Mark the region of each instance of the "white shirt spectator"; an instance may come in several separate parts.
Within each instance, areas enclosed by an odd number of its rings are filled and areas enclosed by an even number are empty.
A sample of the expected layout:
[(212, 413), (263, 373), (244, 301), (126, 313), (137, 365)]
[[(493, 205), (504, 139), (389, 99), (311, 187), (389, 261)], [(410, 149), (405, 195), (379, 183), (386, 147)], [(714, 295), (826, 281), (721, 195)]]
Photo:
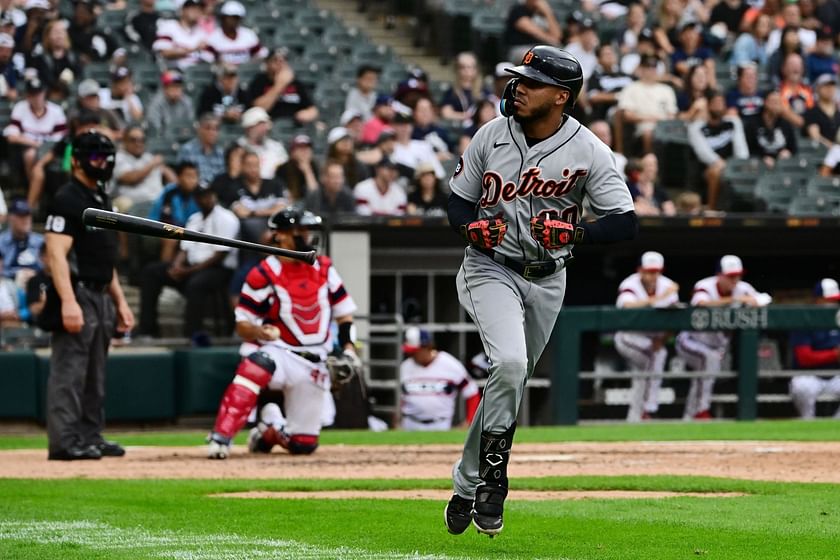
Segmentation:
[(261, 44), (258, 36), (254, 31), (246, 27), (240, 26), (237, 30), (236, 37), (232, 39), (225, 35), (221, 28), (217, 28), (207, 39), (207, 49), (212, 57), (218, 62), (228, 63), (238, 65), (249, 61), (254, 58), (264, 58), (267, 54), (267, 49)]
[(126, 122), (132, 121), (132, 107), (136, 107), (142, 111), (143, 107), (142, 101), (138, 95), (134, 93), (127, 97), (120, 99), (113, 99), (110, 88), (101, 88), (99, 94), (101, 108), (115, 112), (118, 116)]
[(17, 286), (13, 280), (8, 278), (0, 278), (0, 314), (5, 314), (17, 311), (18, 309), (18, 295)]
[(478, 386), (469, 376), (464, 366), (452, 355), (444, 351), (439, 351), (433, 361), (424, 367), (412, 358), (405, 359), (400, 366), (399, 374), (402, 393), (400, 405), (401, 420), (403, 429), (426, 430), (447, 430), (451, 428), (456, 399), (459, 395), (466, 399), (478, 394)]
[(831, 148), (828, 151), (821, 165), (827, 166), (830, 170), (834, 170), (840, 163), (840, 144), (833, 144)]
[(431, 144), (424, 140), (411, 140), (406, 144), (395, 143), (394, 152), (388, 157), (394, 162), (415, 169), (420, 164), (425, 162), (431, 163), (434, 168), (435, 174), (438, 179), (442, 179), (447, 175), (437, 157)]
[[(641, 81), (636, 81), (624, 88), (618, 95), (618, 108), (629, 110), (639, 115), (647, 117), (653, 117), (660, 120), (672, 118), (677, 114), (678, 109), (673, 89), (667, 85), (660, 83), (645, 83)], [(637, 130), (652, 129), (655, 124), (651, 122), (637, 124)]]
[(407, 203), (407, 197), (403, 189), (396, 182), (390, 183), (385, 193), (380, 192), (373, 178), (359, 182), (354, 189), (354, 196), (356, 200), (356, 212), (361, 215), (404, 215)]
[(24, 100), (15, 104), (11, 114), (10, 124), (3, 131), (4, 136), (22, 135), (26, 137), (40, 142), (49, 141), (58, 141), (64, 136), (67, 130), (67, 122), (65, 114), (61, 107), (47, 100), (45, 113), (39, 117), (33, 113), (28, 102)]
[(238, 144), (247, 150), (258, 154), (260, 161), (260, 176), (264, 179), (274, 179), (276, 173), (277, 167), (285, 163), (289, 160), (289, 155), (282, 143), (267, 137), (261, 145), (252, 144), (248, 142), (246, 138), (242, 137), (238, 140)]
[(597, 56), (595, 50), (590, 51), (586, 51), (583, 47), (580, 42), (576, 41), (568, 44), (565, 48), (565, 50), (573, 55), (580, 63), (583, 74), (585, 84), (593, 74), (598, 64)]
[(124, 150), (119, 150), (116, 155), (113, 175), (116, 187), (116, 195), (127, 198), (134, 203), (150, 202), (156, 199), (163, 188), (163, 181), (161, 167), (157, 166), (141, 181), (133, 185), (121, 183), (120, 178), (125, 174), (147, 166), (155, 156), (148, 152), (143, 153), (139, 158)]
[(152, 49), (157, 52), (175, 48), (181, 48), (191, 51), (186, 56), (170, 62), (179, 68), (184, 69), (203, 61), (212, 61), (207, 51), (198, 48), (207, 43), (208, 35), (199, 24), (192, 28), (184, 28), (179, 21), (174, 19), (158, 20), (157, 29), (157, 36)]
[(372, 117), (372, 111), (377, 95), (377, 91), (372, 91), (367, 94), (362, 93), (358, 88), (354, 86), (348, 92), (345, 102), (345, 111), (353, 111), (360, 114), (364, 123)]
[[(200, 211), (189, 217), (185, 225), (186, 229), (233, 239), (237, 237), (239, 233), (240, 222), (234, 213), (217, 204), (206, 217)], [(237, 251), (231, 248), (190, 241), (181, 241), (180, 248), (186, 253), (187, 261), (190, 265), (202, 263), (210, 258), (217, 252), (227, 252), (228, 254), (222, 264), (228, 268), (235, 269), (237, 264)]]

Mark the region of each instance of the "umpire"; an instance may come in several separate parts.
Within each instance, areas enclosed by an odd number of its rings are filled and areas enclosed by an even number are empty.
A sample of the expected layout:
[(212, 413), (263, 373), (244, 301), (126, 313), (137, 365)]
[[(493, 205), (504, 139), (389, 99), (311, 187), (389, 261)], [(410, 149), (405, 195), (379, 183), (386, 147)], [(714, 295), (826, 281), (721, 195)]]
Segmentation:
[(57, 191), (51, 211), (46, 222), (46, 252), (55, 290), (48, 294), (58, 299), (45, 307), (54, 314), (50, 373), (47, 390), (47, 423), (50, 460), (99, 459), (104, 456), (122, 456), (126, 452), (119, 444), (103, 440), (106, 359), (111, 338), (116, 330), (126, 332), (133, 327), (134, 317), (126, 301), (115, 270), (117, 255), (116, 233), (106, 230), (89, 229), (83, 224), (82, 213), (88, 207), (111, 210), (112, 204), (103, 187), (111, 179), (115, 161), (115, 147), (109, 138), (95, 131), (87, 131), (73, 139), (71, 180)]

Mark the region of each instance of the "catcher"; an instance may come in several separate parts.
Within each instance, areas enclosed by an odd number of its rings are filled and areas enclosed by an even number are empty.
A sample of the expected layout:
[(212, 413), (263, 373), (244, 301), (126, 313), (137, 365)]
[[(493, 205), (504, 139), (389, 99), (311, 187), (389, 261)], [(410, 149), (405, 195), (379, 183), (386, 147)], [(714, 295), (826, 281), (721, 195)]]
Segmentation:
[[(214, 427), (208, 438), (208, 457), (215, 459), (226, 459), (230, 453), (232, 439), (245, 424), (256, 404), (260, 391), (266, 387), (284, 391), (284, 412), (275, 404), (266, 405), (261, 412), (259, 424), (249, 434), (248, 450), (257, 453), (269, 453), (275, 444), (294, 454), (311, 454), (317, 447), (321, 427), (332, 423), (335, 410), (330, 388), (348, 381), (361, 370), (361, 362), (355, 353), (352, 316), (356, 306), (328, 257), (320, 255), (314, 265), (270, 255), (252, 268), (246, 277), (235, 312), (237, 333), (245, 340), (240, 349), (242, 358), (233, 380), (223, 395)], [(321, 229), (321, 218), (309, 212), (287, 207), (269, 218), (268, 225), (272, 243), (279, 247), (306, 252), (318, 245), (313, 230)], [(337, 324), (338, 348), (330, 353), (334, 346), (330, 325), (334, 319)]]

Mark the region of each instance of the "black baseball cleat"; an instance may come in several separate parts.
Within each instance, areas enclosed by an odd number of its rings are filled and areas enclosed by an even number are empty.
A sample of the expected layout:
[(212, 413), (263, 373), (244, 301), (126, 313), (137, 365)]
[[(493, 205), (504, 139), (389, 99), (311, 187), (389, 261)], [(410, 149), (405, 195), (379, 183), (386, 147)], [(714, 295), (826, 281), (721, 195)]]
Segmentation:
[(87, 446), (72, 446), (68, 448), (56, 451), (50, 451), (48, 455), (48, 460), (70, 461), (79, 460), (98, 460), (102, 458), (101, 452), (93, 445)]
[(94, 447), (98, 449), (102, 457), (121, 457), (125, 455), (125, 449), (120, 444), (110, 441), (104, 440), (98, 444), (94, 444)]
[(473, 508), (472, 517), (472, 521), (478, 532), (493, 537), (501, 532), (503, 528), (503, 514), (504, 502), (508, 492), (507, 488), (501, 486), (487, 485), (482, 484), (476, 490), (476, 496)]
[(448, 532), (455, 535), (462, 534), (470, 526), (473, 501), (469, 499), (463, 498), (457, 494), (453, 494), (444, 511), (444, 519)]

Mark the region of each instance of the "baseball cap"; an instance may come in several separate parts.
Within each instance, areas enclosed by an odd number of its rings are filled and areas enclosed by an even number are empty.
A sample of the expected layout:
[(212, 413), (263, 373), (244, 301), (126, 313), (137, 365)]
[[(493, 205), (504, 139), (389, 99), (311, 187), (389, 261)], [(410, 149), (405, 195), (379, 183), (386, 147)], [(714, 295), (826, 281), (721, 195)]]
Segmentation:
[(356, 119), (361, 119), (362, 117), (361, 113), (356, 110), (352, 109), (346, 109), (342, 114), (340, 118), (340, 122), (341, 126), (345, 126), (351, 122)]
[(415, 168), (414, 177), (419, 178), (425, 174), (430, 173), (435, 173), (435, 167), (431, 162), (427, 161), (421, 161)]
[(597, 27), (593, 19), (589, 18), (585, 18), (580, 22), (581, 30), (597, 30)]
[(111, 74), (111, 79), (114, 81), (118, 81), (123, 79), (132, 75), (131, 69), (126, 66), (119, 66), (114, 68)]
[(393, 101), (393, 97), (387, 94), (379, 94), (376, 98), (374, 105), (374, 107), (385, 105), (390, 105)]
[(8, 212), (13, 215), (22, 216), (31, 215), (31, 209), (28, 203), (24, 198), (18, 198), (13, 200), (10, 204)]
[(741, 276), (744, 272), (742, 262), (740, 258), (734, 255), (724, 255), (719, 262), (719, 273), (728, 276)]
[(242, 126), (246, 129), (264, 122), (270, 123), (271, 119), (267, 112), (262, 107), (252, 107), (245, 112), (242, 117)]
[(653, 33), (651, 29), (647, 28), (643, 28), (638, 34), (637, 41), (646, 41), (653, 42), (655, 41)]
[(79, 85), (77, 91), (79, 97), (86, 97), (96, 95), (99, 93), (100, 87), (97, 81), (92, 79), (84, 79)]
[(294, 136), (290, 144), (290, 148), (293, 149), (300, 146), (312, 146), (312, 140), (308, 135), (304, 134), (299, 134)]
[(42, 81), (38, 77), (34, 77), (26, 81), (25, 88), (26, 93), (35, 93), (44, 91), (45, 87)]
[(176, 84), (183, 84), (183, 75), (179, 72), (175, 70), (168, 70), (163, 72), (161, 76), (161, 83), (165, 86)]
[(405, 332), (405, 339), (402, 348), (404, 354), (411, 354), (423, 347), (429, 347), (432, 343), (432, 338), (430, 332), (424, 329), (417, 327), (408, 327)]
[(648, 251), (643, 253), (640, 260), (640, 268), (644, 271), (661, 271), (664, 267), (664, 257), (661, 253), (654, 251)]
[(837, 78), (834, 74), (828, 73), (824, 73), (819, 75), (815, 81), (815, 85), (818, 86), (826, 84), (837, 84)]
[(47, 0), (27, 0), (24, 6), (24, 10), (27, 11), (33, 9), (40, 9), (48, 11), (52, 8)]
[(340, 127), (335, 127), (330, 130), (327, 136), (327, 142), (330, 146), (335, 143), (344, 138), (350, 137), (348, 129), (342, 126), (338, 126)]
[(699, 30), (701, 25), (698, 21), (694, 20), (686, 20), (680, 27), (680, 32), (691, 29), (695, 29)]
[(378, 145), (386, 141), (394, 139), (396, 135), (393, 129), (387, 128), (382, 131), (377, 139), (376, 144)]
[(14, 48), (15, 44), (14, 38), (10, 34), (4, 33), (0, 33), (0, 47)]
[(216, 192), (211, 187), (211, 183), (207, 181), (201, 181), (197, 187), (195, 191), (195, 195), (200, 195), (214, 193)]
[(176, 8), (181, 9), (185, 7), (196, 6), (200, 7), (202, 5), (200, 0), (176, 0)]
[(393, 120), (393, 124), (409, 124), (413, 122), (413, 120), (411, 112), (401, 111), (396, 111)]
[(276, 47), (269, 52), (267, 58), (271, 58), (278, 57), (283, 59), (287, 59), (289, 54), (289, 49), (286, 47)]
[(219, 11), (219, 16), (245, 17), (246, 13), (246, 10), (243, 4), (235, 0), (227, 0), (221, 7)]
[(816, 285), (814, 289), (814, 294), (816, 297), (834, 301), (840, 301), (840, 288), (836, 280), (829, 278), (822, 278)]

